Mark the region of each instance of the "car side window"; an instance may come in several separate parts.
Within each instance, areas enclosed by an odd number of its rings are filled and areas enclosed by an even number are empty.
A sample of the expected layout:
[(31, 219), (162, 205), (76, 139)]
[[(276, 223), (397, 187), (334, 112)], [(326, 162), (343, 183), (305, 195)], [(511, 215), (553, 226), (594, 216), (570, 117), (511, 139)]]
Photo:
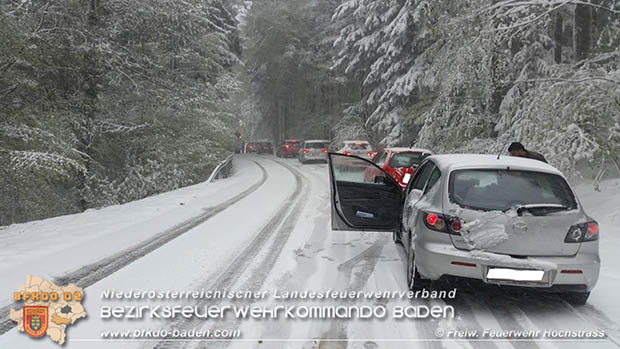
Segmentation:
[(424, 164), (418, 169), (410, 187), (409, 190), (410, 191), (414, 189), (422, 191), (435, 165), (429, 161)]
[(439, 180), (441, 176), (441, 172), (437, 167), (433, 166), (433, 170), (430, 176), (427, 184), (424, 190), (424, 194), (426, 194), (429, 190), (433, 188), (433, 187)]
[(375, 164), (380, 167), (382, 167), (385, 163), (387, 157), (387, 153), (386, 152), (382, 152), (384, 153), (379, 154), (376, 159)]

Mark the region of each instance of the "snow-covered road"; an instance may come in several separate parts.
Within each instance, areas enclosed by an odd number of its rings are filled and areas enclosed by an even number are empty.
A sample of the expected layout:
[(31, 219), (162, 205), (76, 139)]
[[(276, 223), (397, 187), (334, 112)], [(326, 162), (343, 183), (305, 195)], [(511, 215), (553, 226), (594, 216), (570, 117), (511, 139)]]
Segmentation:
[[(201, 184), (128, 204), (74, 215), (6, 227), (0, 230), (0, 290), (7, 301), (0, 304), (3, 320), (8, 310), (11, 292), (23, 283), (26, 273), (65, 282), (71, 281), (86, 288), (85, 308), (89, 316), (67, 329), (67, 348), (208, 347), (248, 348), (402, 348), (407, 347), (512, 348), (549, 347), (554, 348), (581, 347), (616, 348), (620, 342), (620, 306), (616, 296), (620, 283), (616, 269), (620, 264), (620, 235), (616, 228), (620, 222), (620, 187), (617, 180), (605, 182), (602, 193), (593, 192), (588, 185), (577, 189), (586, 208), (601, 224), (601, 254), (603, 261), (600, 280), (587, 306), (573, 307), (554, 296), (460, 282), (445, 288), (457, 287), (457, 298), (453, 300), (410, 300), (398, 298), (359, 300), (360, 305), (453, 305), (457, 317), (446, 320), (416, 319), (315, 320), (262, 319), (190, 321), (184, 320), (101, 320), (101, 306), (134, 304), (129, 301), (107, 300), (100, 296), (106, 290), (200, 290), (303, 291), (406, 291), (405, 252), (386, 233), (334, 232), (330, 230), (329, 181), (326, 164), (301, 165), (298, 161), (255, 156), (236, 157), (234, 177), (209, 184)], [(162, 328), (240, 329), (243, 337), (232, 342), (157, 340), (101, 340), (101, 330)], [(532, 340), (446, 339), (438, 329), (497, 330), (604, 330), (608, 338), (588, 343), (547, 338)], [(0, 348), (57, 348), (47, 337), (36, 341), (13, 329), (0, 336)], [(236, 304), (274, 306), (281, 304), (314, 305), (343, 304), (337, 300), (280, 300), (267, 297), (259, 300), (240, 300)], [(175, 302), (200, 306), (232, 302), (202, 300)]]

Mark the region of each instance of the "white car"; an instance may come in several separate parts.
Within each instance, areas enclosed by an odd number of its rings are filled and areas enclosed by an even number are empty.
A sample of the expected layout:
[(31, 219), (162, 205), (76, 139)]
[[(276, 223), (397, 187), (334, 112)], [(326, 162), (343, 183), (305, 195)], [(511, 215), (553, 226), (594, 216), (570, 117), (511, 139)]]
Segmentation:
[(525, 158), (484, 155), (433, 155), (424, 160), (404, 190), (385, 172), (370, 180), (350, 172), (380, 169), (369, 161), (337, 154), (329, 154), (330, 172), (332, 187), (332, 226), (334, 230), (392, 231), (395, 241), (403, 243), (408, 255), (407, 272), (409, 289), (417, 289), (443, 277), (455, 277), (477, 279), (486, 283), (536, 288), (562, 293), (565, 299), (573, 304), (584, 304), (598, 279), (600, 269), (598, 224), (586, 213), (562, 173), (555, 168), (542, 162)]
[(352, 155), (368, 159), (372, 159), (376, 154), (373, 148), (369, 142), (357, 140), (358, 141), (344, 141), (338, 153), (345, 155)]

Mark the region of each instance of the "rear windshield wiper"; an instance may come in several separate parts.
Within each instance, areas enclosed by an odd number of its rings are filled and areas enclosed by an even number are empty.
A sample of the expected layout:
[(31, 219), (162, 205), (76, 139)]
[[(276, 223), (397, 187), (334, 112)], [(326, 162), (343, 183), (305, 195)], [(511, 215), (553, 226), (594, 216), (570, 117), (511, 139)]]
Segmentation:
[(517, 214), (520, 214), (519, 215), (525, 210), (532, 212), (532, 210), (541, 209), (548, 209), (563, 210), (567, 210), (568, 208), (569, 207), (559, 204), (530, 204), (526, 205), (520, 205), (516, 206)]

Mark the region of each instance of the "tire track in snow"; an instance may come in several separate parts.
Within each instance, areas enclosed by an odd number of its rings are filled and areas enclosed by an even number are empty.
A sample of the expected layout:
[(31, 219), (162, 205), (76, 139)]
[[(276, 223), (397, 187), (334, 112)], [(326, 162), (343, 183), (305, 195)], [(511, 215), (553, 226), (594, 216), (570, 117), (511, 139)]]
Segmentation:
[[(481, 311), (481, 307), (479, 304), (472, 302), (472, 298), (468, 295), (459, 295), (457, 289), (457, 298), (453, 299), (447, 298), (442, 300), (447, 304), (453, 306), (455, 310), (457, 310), (459, 314), (458, 318), (459, 318), (458, 322), (453, 323), (457, 329), (462, 322), (464, 322), (468, 329), (478, 330), (480, 334), (485, 328), (480, 324), (476, 318), (476, 313)], [(475, 348), (493, 349), (498, 347), (495, 343), (488, 341), (469, 341), (470, 345)], [(446, 290), (450, 290), (447, 287)]]
[[(279, 161), (272, 160), (290, 171), (295, 178), (295, 189), (287, 198), (282, 205), (280, 210), (267, 222), (255, 237), (217, 278), (215, 282), (208, 282), (203, 288), (217, 290), (232, 289), (246, 270), (253, 265), (258, 265), (251, 277), (245, 281), (242, 290), (258, 291), (268, 276), (277, 260), (281, 251), (288, 239), (307, 201), (309, 192), (303, 182), (300, 172), (289, 165)], [(204, 327), (204, 321), (191, 318), (187, 319), (183, 318), (176, 321), (168, 322), (167, 327), (182, 330)], [(164, 339), (153, 346), (156, 348), (174, 348), (187, 347), (188, 343), (175, 341), (171, 342)], [(200, 307), (220, 304), (221, 300), (202, 299), (196, 302), (192, 306)], [(208, 341), (213, 345), (217, 344), (226, 346), (230, 343), (228, 339)], [(230, 328), (232, 324), (222, 321), (215, 325)], [(275, 241), (267, 250), (263, 250), (273, 236)], [(262, 261), (255, 261), (261, 251), (265, 256)], [(247, 304), (250, 300), (240, 300), (238, 304)], [(206, 341), (196, 343), (200, 348)]]
[[(495, 321), (500, 325), (502, 329), (513, 330), (522, 332), (526, 332), (527, 328), (524, 328), (517, 317), (519, 312), (518, 301), (511, 299), (509, 294), (505, 294), (502, 289), (493, 289), (489, 286), (487, 293), (483, 295), (483, 301), (490, 311)], [(530, 341), (512, 340), (509, 337), (509, 342), (515, 349), (528, 348), (540, 348), (535, 340)], [(475, 290), (473, 285), (467, 285), (468, 288), (463, 290), (459, 289), (462, 297), (466, 297), (470, 299), (480, 297), (480, 293)]]
[[(205, 209), (204, 213), (185, 221), (146, 240), (113, 255), (91, 264), (81, 267), (77, 270), (53, 279), (56, 284), (65, 284), (72, 283), (82, 288), (86, 288), (110, 275), (146, 255), (201, 224), (223, 211), (254, 192), (266, 182), (268, 175), (264, 167), (256, 161), (252, 160), (260, 169), (262, 173), (261, 179), (256, 183), (244, 191), (220, 204)], [(9, 312), (11, 308), (20, 306), (18, 304), (11, 304), (0, 309), (0, 335), (2, 335), (15, 327), (15, 323), (9, 319)]]
[[(353, 257), (342, 263), (338, 267), (340, 281), (338, 284), (346, 285), (344, 291), (349, 292), (354, 292), (361, 291), (368, 281), (370, 277), (375, 270), (376, 265), (380, 261), (384, 247), (390, 241), (386, 237), (375, 239), (372, 245)], [(331, 319), (329, 328), (323, 333), (321, 338), (317, 340), (319, 349), (343, 349), (348, 347), (347, 329), (349, 324), (347, 320), (343, 319)]]
[(588, 322), (604, 330), (607, 335), (607, 339), (620, 348), (620, 326), (601, 311), (589, 304), (579, 307), (575, 307), (565, 302), (568, 307), (578, 316)]

